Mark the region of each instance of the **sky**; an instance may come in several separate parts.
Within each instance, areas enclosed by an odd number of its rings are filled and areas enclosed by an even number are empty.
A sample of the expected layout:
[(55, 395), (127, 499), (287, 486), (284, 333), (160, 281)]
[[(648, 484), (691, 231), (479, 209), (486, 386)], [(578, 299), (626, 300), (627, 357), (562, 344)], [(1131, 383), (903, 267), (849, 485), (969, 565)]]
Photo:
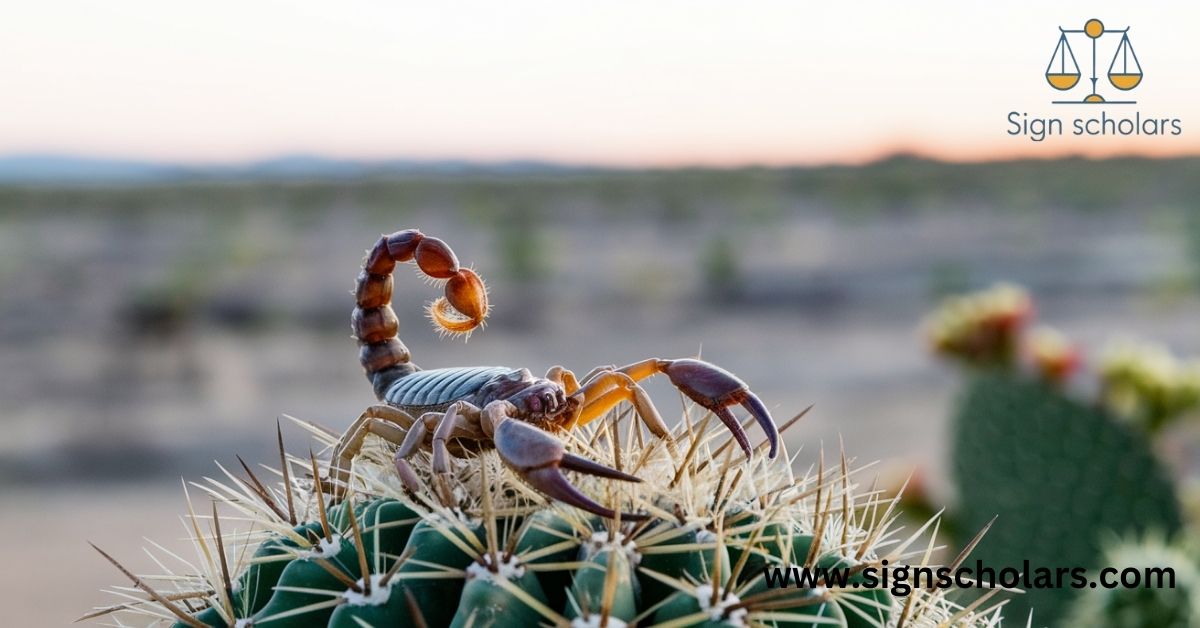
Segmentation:
[[(249, 160), (296, 153), (367, 159), (391, 158), (500, 160), (529, 159), (621, 166), (855, 163), (902, 151), (961, 161), (1027, 156), (1200, 153), (1200, 88), (1192, 70), (1200, 65), (1195, 29), (1200, 25), (1200, 3), (1140, 2), (1009, 3), (921, 0), (899, 3), (644, 1), (593, 2), (463, 1), (435, 3), (352, 0), (338, 2), (213, 0), (202, 3), (66, 0), (9, 4), (0, 20), (0, 155), (34, 152), (204, 163)], [(1100, 108), (1049, 103), (1061, 98), (1042, 77), (1062, 27), (1079, 28), (1091, 16), (1128, 31), (1146, 77), (1131, 94), (1139, 104)], [(1181, 135), (1146, 137), (1052, 137), (1040, 142), (1007, 134), (1009, 111), (1066, 119), (1100, 113), (1181, 120)], [(1102, 43), (1101, 82), (1119, 35)], [(1082, 43), (1072, 45), (1082, 66), (1091, 51)]]

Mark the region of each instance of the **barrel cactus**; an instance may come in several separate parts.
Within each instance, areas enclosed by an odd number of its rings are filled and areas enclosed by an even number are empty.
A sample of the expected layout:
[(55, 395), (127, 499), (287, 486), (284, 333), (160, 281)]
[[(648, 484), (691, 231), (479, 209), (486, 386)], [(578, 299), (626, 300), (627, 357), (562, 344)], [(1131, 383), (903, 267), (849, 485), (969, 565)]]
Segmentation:
[[(765, 569), (807, 565), (851, 567), (927, 563), (935, 548), (936, 518), (916, 531), (896, 529), (896, 501), (883, 499), (845, 459), (827, 465), (821, 455), (808, 473), (794, 474), (791, 456), (766, 457), (763, 442), (747, 460), (725, 430), (709, 429), (714, 417), (685, 412), (669, 444), (640, 431), (626, 408), (573, 433), (567, 446), (580, 454), (646, 479), (635, 485), (593, 476), (573, 478), (586, 494), (614, 509), (617, 518), (606, 519), (561, 503), (546, 503), (488, 450), (454, 461), (455, 506), (448, 506), (431, 490), (414, 491), (396, 475), (390, 444), (369, 440), (353, 461), (347, 497), (335, 503), (328, 488), (328, 466), (310, 458), (285, 456), (279, 468), (254, 470), (247, 466), (191, 486), (187, 523), (199, 559), (189, 562), (161, 547), (160, 566), (179, 566), (158, 576), (133, 576), (133, 587), (112, 589), (120, 600), (86, 615), (137, 625), (269, 627), (318, 626), (525, 626), (618, 627), (626, 625), (844, 627), (999, 625), (1001, 606), (995, 602), (964, 608), (940, 590), (918, 590), (895, 596), (889, 589), (854, 586), (768, 587)], [(427, 454), (410, 460), (424, 486), (433, 484)], [(308, 425), (321, 447), (332, 446), (336, 438), (328, 432)], [(212, 513), (195, 508), (198, 489), (214, 502)], [(621, 521), (620, 512), (648, 512), (649, 520)]]

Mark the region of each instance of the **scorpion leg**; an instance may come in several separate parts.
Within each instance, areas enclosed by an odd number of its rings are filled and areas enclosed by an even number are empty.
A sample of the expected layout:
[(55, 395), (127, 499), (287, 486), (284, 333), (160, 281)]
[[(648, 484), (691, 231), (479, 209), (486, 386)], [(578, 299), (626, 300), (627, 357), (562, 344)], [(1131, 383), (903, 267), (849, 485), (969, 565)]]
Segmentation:
[(559, 365), (556, 365), (549, 369), (545, 377), (546, 379), (557, 383), (563, 386), (564, 390), (567, 395), (573, 395), (580, 387), (579, 382), (573, 372)]
[(417, 452), (424, 444), (428, 436), (436, 427), (444, 415), (432, 412), (423, 414), (419, 419), (412, 424), (394, 455), (393, 462), (399, 476), (406, 489), (412, 493), (421, 493), (421, 484), (407, 459)]
[(436, 492), (443, 505), (454, 506), (449, 463), (450, 453), (447, 445), (449, 441), (456, 439), (480, 440), (486, 438), (479, 426), (479, 408), (461, 401), (450, 406), (445, 413), (432, 412), (424, 414), (411, 427), (395, 453), (394, 461), (397, 471), (405, 485), (410, 491), (419, 492), (419, 483), (407, 459), (428, 443), (432, 453), (431, 470), (433, 474)]
[[(530, 424), (511, 418), (518, 410), (508, 401), (494, 401), (484, 408), (480, 423), (484, 432), (490, 434), (497, 451), (504, 463), (511, 468), (529, 485), (549, 497), (606, 518), (616, 518), (616, 512), (599, 504), (581, 492), (567, 480), (562, 471), (570, 470), (595, 476), (640, 483), (640, 478), (569, 453), (558, 439)], [(623, 520), (645, 520), (647, 515), (627, 513), (620, 513)]]
[(582, 385), (586, 385), (596, 378), (599, 375), (606, 372), (618, 370), (615, 365), (607, 365), (605, 366), (596, 366), (583, 377), (580, 381)]
[(444, 504), (451, 505), (445, 502), (452, 499), (452, 492), (450, 488), (451, 472), (449, 466), (450, 453), (447, 445), (450, 440), (461, 438), (476, 440), (486, 438), (479, 425), (480, 409), (464, 401), (459, 401), (451, 404), (437, 425), (431, 444), (432, 456), (431, 469)]
[(747, 455), (751, 455), (751, 448), (746, 434), (729, 409), (731, 405), (740, 404), (751, 414), (767, 435), (770, 446), (768, 457), (773, 458), (777, 455), (779, 437), (778, 429), (768, 410), (744, 382), (728, 371), (707, 362), (695, 359), (667, 360), (652, 358), (620, 368), (616, 372), (626, 374), (636, 382), (659, 373), (666, 374), (674, 386), (699, 405), (712, 412), (726, 425)]
[(361, 450), (365, 437), (369, 434), (373, 434), (393, 443), (400, 443), (405, 436), (405, 431), (416, 421), (410, 415), (399, 409), (388, 405), (375, 405), (367, 408), (351, 425), (337, 444), (332, 457), (329, 475), (331, 487), (331, 496), (337, 501), (343, 497), (350, 478), (350, 471), (353, 459)]
[(604, 415), (612, 408), (621, 402), (631, 402), (637, 414), (655, 436), (670, 440), (670, 430), (645, 391), (634, 379), (627, 374), (615, 371), (603, 371), (593, 376), (576, 394), (575, 398), (579, 401), (580, 409), (573, 423), (584, 425)]

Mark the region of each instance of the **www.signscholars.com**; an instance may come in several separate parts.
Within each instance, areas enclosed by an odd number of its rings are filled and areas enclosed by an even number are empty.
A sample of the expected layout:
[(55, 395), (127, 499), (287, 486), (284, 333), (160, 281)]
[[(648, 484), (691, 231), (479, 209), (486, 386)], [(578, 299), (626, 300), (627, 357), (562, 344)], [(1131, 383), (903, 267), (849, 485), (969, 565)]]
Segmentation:
[(915, 589), (984, 588), (1000, 587), (1014, 589), (1102, 588), (1107, 589), (1175, 588), (1175, 573), (1172, 567), (1156, 567), (1102, 568), (1096, 571), (1096, 579), (1088, 578), (1089, 569), (1062, 567), (1032, 567), (1026, 559), (1022, 568), (1006, 567), (996, 570), (978, 561), (974, 567), (961, 566), (953, 570), (949, 567), (911, 566), (890, 566), (886, 559), (878, 565), (859, 568), (832, 567), (770, 566), (763, 568), (766, 586), (773, 589), (786, 588), (810, 589), (819, 587), (840, 588), (888, 589), (896, 597), (906, 596)]

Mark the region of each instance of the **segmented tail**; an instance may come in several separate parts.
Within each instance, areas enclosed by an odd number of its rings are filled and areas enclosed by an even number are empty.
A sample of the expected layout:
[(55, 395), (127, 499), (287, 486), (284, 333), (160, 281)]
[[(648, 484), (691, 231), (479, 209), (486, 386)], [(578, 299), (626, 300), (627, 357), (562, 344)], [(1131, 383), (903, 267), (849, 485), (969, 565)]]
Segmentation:
[(443, 333), (453, 335), (469, 333), (484, 322), (489, 310), (486, 288), (475, 271), (461, 267), (453, 251), (440, 239), (426, 236), (416, 229), (409, 229), (382, 236), (369, 253), (357, 280), (351, 326), (360, 347), (360, 361), (379, 398), (398, 379), (419, 369), (411, 363), (409, 351), (398, 337), (398, 320), (391, 306), (394, 269), (397, 263), (414, 261), (421, 272), (435, 280), (446, 280), (445, 294), (428, 305), (428, 313), (436, 328)]

